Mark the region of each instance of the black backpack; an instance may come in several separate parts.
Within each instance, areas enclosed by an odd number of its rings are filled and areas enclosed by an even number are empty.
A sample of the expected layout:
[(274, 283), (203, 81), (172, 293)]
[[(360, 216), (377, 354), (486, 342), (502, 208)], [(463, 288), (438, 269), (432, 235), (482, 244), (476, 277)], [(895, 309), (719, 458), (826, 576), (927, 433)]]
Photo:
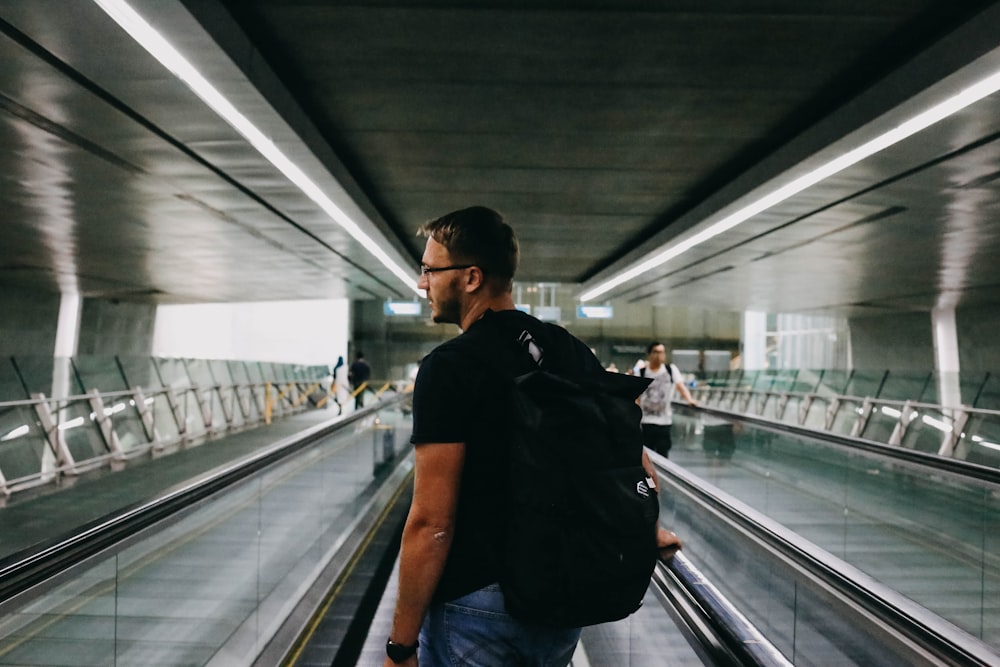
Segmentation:
[[(521, 345), (516, 354), (531, 354), (539, 368), (510, 380), (512, 438), (510, 456), (510, 502), (500, 583), (508, 613), (521, 621), (553, 627), (578, 627), (622, 619), (640, 607), (656, 561), (656, 529), (659, 507), (656, 493), (642, 465), (641, 412), (635, 401), (651, 380), (601, 371), (588, 377), (572, 367), (576, 345), (582, 345), (560, 326), (544, 325), (544, 341), (523, 329), (521, 334), (493, 330), (496, 345)], [(492, 365), (505, 355), (496, 353)]]

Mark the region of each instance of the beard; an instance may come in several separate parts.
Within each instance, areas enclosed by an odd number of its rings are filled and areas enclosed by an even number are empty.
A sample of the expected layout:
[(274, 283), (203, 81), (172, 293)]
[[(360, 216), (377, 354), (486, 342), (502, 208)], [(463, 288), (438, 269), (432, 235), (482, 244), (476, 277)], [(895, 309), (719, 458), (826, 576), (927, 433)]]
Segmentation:
[(436, 323), (447, 323), (460, 324), (461, 320), (461, 304), (458, 298), (448, 295), (434, 300), (432, 306), (432, 320)]

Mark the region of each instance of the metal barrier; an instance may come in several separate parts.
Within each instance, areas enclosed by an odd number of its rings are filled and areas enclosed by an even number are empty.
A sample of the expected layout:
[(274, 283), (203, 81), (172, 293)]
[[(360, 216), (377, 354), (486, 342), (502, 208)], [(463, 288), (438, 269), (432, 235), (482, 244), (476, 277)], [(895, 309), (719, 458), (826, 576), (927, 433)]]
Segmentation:
[[(57, 398), (33, 391), (28, 399), (0, 402), (0, 499), (23, 489), (54, 482), (105, 465), (120, 467), (130, 458), (148, 454), (160, 454), (173, 447), (185, 445), (303, 411), (310, 405), (310, 396), (328, 395), (318, 375), (324, 367), (303, 372), (283, 365), (240, 362), (148, 359), (155, 373), (144, 376), (160, 386), (136, 386), (116, 391), (89, 390)], [(94, 372), (92, 368), (89, 377), (74, 360), (73, 369), (79, 387), (88, 379), (123, 384), (126, 374), (119, 358), (109, 358), (121, 372)], [(229, 383), (212, 382), (223, 370)]]
[(779, 389), (758, 389), (728, 384), (704, 384), (693, 389), (692, 394), (702, 406), (744, 416), (751, 416), (807, 429), (885, 444), (1000, 469), (1000, 410), (970, 407), (965, 405), (947, 406), (924, 402), (822, 392)]

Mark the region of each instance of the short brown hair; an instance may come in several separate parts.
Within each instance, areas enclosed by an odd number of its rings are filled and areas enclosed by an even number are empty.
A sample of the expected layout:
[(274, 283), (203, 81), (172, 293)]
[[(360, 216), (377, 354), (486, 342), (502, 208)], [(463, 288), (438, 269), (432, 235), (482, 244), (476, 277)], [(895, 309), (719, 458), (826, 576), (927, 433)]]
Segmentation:
[(433, 239), (444, 246), (456, 262), (473, 264), (482, 270), (487, 280), (492, 280), (509, 291), (519, 262), (519, 247), (516, 235), (498, 212), (484, 206), (474, 206), (452, 212), (424, 224), (418, 230), (417, 234)]

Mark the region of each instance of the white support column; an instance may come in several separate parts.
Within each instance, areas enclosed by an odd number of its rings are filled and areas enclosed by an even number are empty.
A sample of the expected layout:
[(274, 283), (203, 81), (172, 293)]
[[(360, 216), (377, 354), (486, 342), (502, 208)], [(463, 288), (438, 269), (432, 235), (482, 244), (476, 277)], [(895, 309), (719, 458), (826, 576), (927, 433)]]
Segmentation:
[[(79, 341), (82, 297), (75, 293), (63, 292), (61, 296), (53, 355), (53, 376), (50, 396), (54, 399), (63, 399), (71, 394), (71, 358), (77, 354)], [(43, 476), (53, 471), (57, 464), (55, 453), (46, 449), (42, 454), (41, 469)], [(56, 410), (56, 425), (62, 419), (62, 415)], [(62, 438), (61, 432), (57, 432), (57, 437)]]
[(743, 315), (742, 336), (742, 365), (744, 370), (760, 370), (765, 368), (767, 359), (766, 340), (767, 314), (763, 312), (753, 311), (745, 311)]
[(77, 354), (80, 329), (81, 297), (76, 294), (63, 293), (61, 297), (57, 325), (55, 344), (53, 355), (55, 360), (53, 375), (52, 398), (62, 398), (69, 395), (70, 381), (70, 358)]
[[(950, 424), (955, 424), (958, 410), (950, 410), (961, 406), (961, 398), (959, 373), (960, 369), (955, 312), (953, 308), (935, 308), (931, 313), (935, 363), (938, 381), (938, 395), (941, 406), (945, 406), (944, 414)], [(958, 433), (945, 433), (938, 453), (943, 456), (951, 456)]]

